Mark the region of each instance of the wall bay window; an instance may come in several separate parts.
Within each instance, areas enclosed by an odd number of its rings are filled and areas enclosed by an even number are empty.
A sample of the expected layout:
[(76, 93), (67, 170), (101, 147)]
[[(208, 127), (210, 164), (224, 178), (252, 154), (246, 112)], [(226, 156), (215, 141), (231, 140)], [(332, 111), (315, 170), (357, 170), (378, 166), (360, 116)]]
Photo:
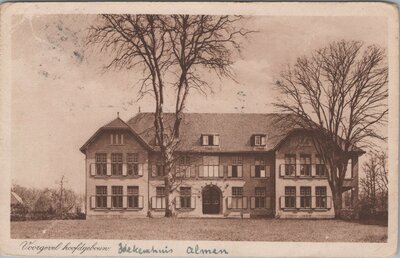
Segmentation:
[(307, 208), (305, 209), (311, 208), (311, 187), (300, 187), (300, 208)]
[(127, 204), (128, 208), (139, 208), (139, 187), (137, 186), (128, 186), (127, 189)]
[(285, 172), (285, 176), (295, 176), (296, 174), (296, 155), (294, 154), (285, 154), (285, 162), (284, 166)]
[(98, 208), (107, 208), (107, 186), (96, 186), (96, 192), (95, 207)]
[(94, 173), (98, 176), (106, 176), (107, 172), (107, 154), (105, 153), (96, 153), (95, 156), (95, 169), (96, 173)]
[(127, 153), (127, 174), (131, 176), (134, 175), (138, 175), (139, 173), (139, 165), (138, 163), (139, 157), (138, 153)]
[(285, 187), (285, 208), (296, 208), (296, 187), (292, 186), (289, 186)]
[(311, 176), (311, 155), (309, 154), (301, 154), (300, 157), (300, 176)]
[(122, 175), (123, 159), (123, 154), (121, 153), (112, 153), (111, 156), (111, 163), (112, 175), (118, 175), (116, 176)]
[(327, 188), (325, 187), (317, 187), (315, 188), (316, 202), (316, 208), (327, 208)]
[(112, 186), (112, 208), (122, 208), (123, 206), (123, 186)]

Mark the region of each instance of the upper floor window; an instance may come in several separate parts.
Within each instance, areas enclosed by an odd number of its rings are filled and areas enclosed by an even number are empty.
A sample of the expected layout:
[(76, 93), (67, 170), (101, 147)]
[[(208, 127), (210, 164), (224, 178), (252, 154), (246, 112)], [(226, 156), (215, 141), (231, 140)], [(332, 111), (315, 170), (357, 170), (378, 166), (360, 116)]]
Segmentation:
[(241, 156), (237, 156), (232, 158), (232, 165), (230, 166), (228, 166), (228, 177), (237, 178), (241, 178), (243, 173), (243, 161)]
[(219, 135), (217, 134), (208, 134), (206, 135), (202, 135), (201, 139), (203, 147), (204, 146), (218, 146), (220, 145), (219, 141), (220, 143)]
[(122, 170), (123, 158), (122, 153), (112, 153), (111, 156), (111, 163), (112, 175), (122, 175)]
[(266, 135), (264, 134), (256, 134), (251, 138), (253, 138), (252, 145), (255, 146), (266, 146)]
[(181, 156), (179, 159), (179, 165), (183, 166), (187, 166), (190, 165), (190, 157), (188, 156)]
[(311, 155), (309, 154), (301, 154), (300, 157), (300, 175), (303, 176), (311, 176)]
[(243, 196), (243, 187), (232, 187), (232, 196), (239, 197)]
[(251, 177), (259, 178), (263, 178), (271, 176), (268, 174), (270, 173), (269, 168), (271, 167), (267, 166), (266, 166), (264, 158), (257, 158), (256, 157), (255, 162), (254, 170), (252, 165), (252, 168)]
[(124, 134), (110, 134), (110, 144), (113, 145), (123, 145), (124, 143)]
[(105, 153), (96, 153), (95, 156), (96, 171), (96, 175), (101, 176), (105, 176), (107, 173), (107, 154)]
[(156, 187), (156, 196), (165, 196), (165, 187)]
[(127, 174), (130, 175), (138, 175), (139, 168), (138, 167), (138, 153), (127, 153)]
[(316, 176), (326, 176), (326, 167), (322, 158), (320, 155), (316, 155)]
[(285, 175), (288, 176), (295, 176), (296, 168), (296, 155), (294, 154), (285, 154)]

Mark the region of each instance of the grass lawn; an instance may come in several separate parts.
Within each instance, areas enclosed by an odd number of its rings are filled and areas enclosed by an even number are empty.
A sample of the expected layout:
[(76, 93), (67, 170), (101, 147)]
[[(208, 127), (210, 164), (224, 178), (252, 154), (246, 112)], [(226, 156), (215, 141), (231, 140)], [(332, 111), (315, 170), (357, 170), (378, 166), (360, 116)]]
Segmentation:
[(142, 240), (214, 240), (237, 241), (289, 241), (312, 242), (387, 242), (387, 227), (378, 225), (365, 225), (354, 222), (335, 220), (300, 220), (256, 219), (188, 219), (144, 218), (142, 219), (103, 219), (81, 220), (63, 220), (31, 221), (11, 222), (11, 238), (37, 238), (50, 239), (54, 238), (65, 239), (119, 239)]

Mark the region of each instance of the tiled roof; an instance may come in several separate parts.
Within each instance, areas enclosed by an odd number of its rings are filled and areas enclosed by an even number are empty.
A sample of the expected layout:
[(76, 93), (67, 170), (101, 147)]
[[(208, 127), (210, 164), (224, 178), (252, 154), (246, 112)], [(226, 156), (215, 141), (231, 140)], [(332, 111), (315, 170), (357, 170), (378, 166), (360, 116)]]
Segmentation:
[[(259, 151), (268, 151), (274, 149), (294, 128), (288, 124), (290, 119), (284, 119), (286, 115), (278, 114), (238, 113), (185, 113), (180, 127), (181, 141), (178, 150), (184, 151), (207, 152), (236, 152)], [(127, 122), (127, 123), (141, 138), (154, 148), (155, 142), (154, 113), (139, 113)], [(219, 146), (202, 146), (200, 140), (202, 134), (219, 134), (220, 138), (220, 142)], [(255, 147), (251, 145), (251, 136), (254, 134), (265, 134), (267, 137), (266, 148)], [(172, 126), (174, 119), (174, 113), (166, 113), (164, 116), (166, 123)]]
[(118, 116), (117, 118), (111, 121), (107, 124), (102, 127), (109, 128), (129, 128), (127, 124), (121, 119)]

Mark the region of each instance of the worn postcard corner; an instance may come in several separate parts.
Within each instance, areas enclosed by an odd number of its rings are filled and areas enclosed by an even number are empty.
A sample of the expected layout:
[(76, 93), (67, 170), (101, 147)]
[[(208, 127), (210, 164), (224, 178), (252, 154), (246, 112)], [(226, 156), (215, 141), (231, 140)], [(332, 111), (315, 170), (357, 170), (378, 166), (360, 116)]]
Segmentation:
[(398, 238), (398, 190), (399, 60), (398, 9), (394, 4), (372, 3), (199, 3), (147, 2), (125, 3), (14, 3), (1, 5), (0, 121), (1, 175), (1, 252), (6, 255), (22, 256), (147, 256), (298, 257), (388, 257), (396, 254)]

